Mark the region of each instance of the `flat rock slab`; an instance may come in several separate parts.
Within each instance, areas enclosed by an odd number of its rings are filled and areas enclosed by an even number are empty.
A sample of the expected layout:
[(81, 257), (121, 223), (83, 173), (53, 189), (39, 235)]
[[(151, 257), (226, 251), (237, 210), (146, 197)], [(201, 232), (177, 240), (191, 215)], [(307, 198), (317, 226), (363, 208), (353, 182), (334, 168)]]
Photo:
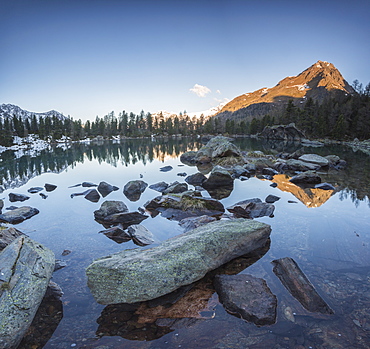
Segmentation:
[(271, 261), (274, 266), (273, 270), (287, 290), (301, 303), (304, 308), (312, 312), (318, 312), (324, 314), (333, 314), (333, 311), (317, 292), (314, 287), (296, 263), (292, 258), (286, 257)]
[(54, 269), (55, 260), (53, 252), (30, 239), (26, 237), (19, 237), (3, 250), (0, 254), (0, 342), (0, 348), (16, 348), (30, 325), (44, 296)]
[(3, 222), (13, 224), (17, 224), (22, 222), (25, 220), (30, 218), (39, 213), (39, 209), (33, 208), (29, 206), (21, 206), (23, 207), (16, 208), (10, 211), (5, 212), (5, 213), (0, 215), (0, 222)]
[(214, 285), (219, 297), (220, 301), (228, 312), (247, 321), (252, 322), (259, 326), (264, 325), (270, 325), (276, 323), (277, 298), (270, 290), (265, 280), (245, 274), (241, 274), (239, 275), (217, 275), (214, 280)]
[(146, 250), (136, 249), (123, 251), (94, 261), (87, 269), (88, 285), (95, 299), (101, 304), (132, 303), (153, 299), (169, 293), (182, 286), (190, 284), (204, 277), (206, 273), (237, 257), (251, 252), (264, 246), (270, 235), (271, 229), (269, 225), (256, 221), (241, 219), (223, 220), (210, 223), (170, 239), (155, 247)]
[(316, 154), (305, 154), (301, 156), (300, 155), (299, 160), (311, 163), (316, 164), (321, 166), (325, 166), (329, 165), (329, 160), (323, 157)]

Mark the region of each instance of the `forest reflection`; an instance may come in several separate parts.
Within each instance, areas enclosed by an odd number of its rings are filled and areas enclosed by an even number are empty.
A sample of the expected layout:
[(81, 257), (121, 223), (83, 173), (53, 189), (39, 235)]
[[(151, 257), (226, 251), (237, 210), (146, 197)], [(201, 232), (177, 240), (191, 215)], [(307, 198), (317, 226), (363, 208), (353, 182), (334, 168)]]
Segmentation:
[(109, 141), (89, 144), (83, 143), (77, 143), (61, 147), (56, 146), (51, 150), (43, 150), (36, 152), (25, 152), (21, 157), (16, 157), (15, 152), (9, 150), (1, 154), (0, 161), (0, 185), (5, 189), (18, 187), (24, 184), (30, 179), (47, 172), (59, 173), (69, 167), (73, 168), (79, 163), (83, 163), (87, 158), (89, 161), (96, 160), (100, 163), (104, 162), (115, 167), (119, 164), (126, 166), (140, 162), (145, 164), (154, 160), (164, 161), (169, 158), (175, 158), (189, 150), (197, 150), (200, 146), (200, 141), (188, 138), (182, 138), (180, 139), (162, 139), (158, 142), (147, 139), (130, 139), (119, 142), (113, 142)]

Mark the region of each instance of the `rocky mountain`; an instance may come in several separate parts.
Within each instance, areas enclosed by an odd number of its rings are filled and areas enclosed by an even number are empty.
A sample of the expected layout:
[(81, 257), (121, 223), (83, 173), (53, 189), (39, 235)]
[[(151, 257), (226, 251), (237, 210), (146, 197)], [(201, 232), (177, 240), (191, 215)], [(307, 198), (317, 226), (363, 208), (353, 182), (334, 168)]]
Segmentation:
[(39, 120), (39, 118), (44, 118), (48, 116), (51, 117), (55, 116), (59, 119), (61, 119), (61, 120), (66, 118), (63, 114), (57, 111), (53, 110), (46, 112), (42, 113), (38, 113), (32, 112), (25, 110), (22, 109), (18, 106), (10, 104), (1, 104), (0, 107), (0, 120), (2, 121), (6, 118), (13, 118), (13, 116), (15, 116), (19, 119), (20, 118), (23, 120), (28, 119), (36, 115), (36, 119)]
[(225, 105), (222, 109), (216, 116), (221, 118), (238, 117), (242, 114), (245, 117), (258, 117), (270, 112), (274, 109), (285, 106), (289, 100), (293, 100), (295, 104), (303, 104), (309, 98), (320, 102), (326, 97), (338, 93), (344, 93), (351, 94), (355, 93), (354, 89), (348, 84), (339, 71), (333, 64), (320, 60), (296, 76), (287, 77), (282, 80), (275, 86), (271, 88), (262, 88), (256, 91), (238, 96)]

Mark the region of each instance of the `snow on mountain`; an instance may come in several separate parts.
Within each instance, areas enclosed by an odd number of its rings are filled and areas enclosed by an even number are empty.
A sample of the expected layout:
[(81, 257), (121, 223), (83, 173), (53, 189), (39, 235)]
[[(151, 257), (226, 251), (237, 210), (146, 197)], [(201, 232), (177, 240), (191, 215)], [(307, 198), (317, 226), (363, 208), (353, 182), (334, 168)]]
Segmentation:
[[(216, 106), (204, 111), (186, 113), (189, 117), (193, 118), (194, 117), (199, 118), (203, 113), (203, 116), (207, 118), (216, 114), (221, 111), (221, 109), (230, 101), (226, 100), (228, 101), (223, 102)], [(165, 120), (166, 118), (178, 116), (179, 114), (162, 110), (151, 114), (153, 118), (158, 117), (160, 117), (161, 112)]]
[(44, 118), (48, 116), (51, 117), (55, 116), (59, 119), (65, 119), (66, 117), (61, 113), (57, 111), (53, 110), (41, 113), (37, 113), (28, 111), (22, 109), (18, 106), (10, 104), (1, 104), (0, 107), (0, 120), (2, 121), (6, 118), (11, 118), (15, 115), (18, 119), (20, 116), (22, 120), (28, 119), (34, 116), (35, 116), (38, 121), (40, 117), (41, 118)]

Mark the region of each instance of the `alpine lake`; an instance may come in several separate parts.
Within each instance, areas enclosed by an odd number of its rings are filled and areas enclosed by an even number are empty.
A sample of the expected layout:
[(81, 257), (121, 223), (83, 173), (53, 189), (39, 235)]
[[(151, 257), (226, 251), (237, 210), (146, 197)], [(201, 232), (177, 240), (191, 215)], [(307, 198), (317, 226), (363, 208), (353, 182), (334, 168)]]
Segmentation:
[[(40, 213), (14, 227), (53, 251), (56, 258), (67, 266), (54, 272), (52, 280), (60, 286), (64, 293), (60, 301), (43, 304), (42, 314), (38, 314), (19, 348), (94, 348), (98, 349), (119, 348), (293, 348), (370, 348), (370, 155), (358, 150), (338, 145), (311, 148), (305, 146), (304, 153), (313, 153), (324, 156), (334, 154), (347, 162), (345, 169), (320, 172), (321, 180), (335, 186), (335, 190), (307, 190), (294, 185), (286, 185), (288, 178), (284, 175), (277, 175), (271, 180), (256, 175), (246, 180), (235, 179), (234, 188), (230, 195), (220, 200), (226, 208), (244, 199), (259, 198), (263, 201), (270, 193), (281, 198), (275, 202), (274, 217), (256, 218), (272, 227), (270, 244), (253, 256), (243, 256), (221, 267), (216, 273), (234, 274), (245, 273), (264, 279), (278, 300), (277, 321), (273, 325), (259, 326), (229, 314), (220, 303), (212, 284), (212, 274), (197, 282), (183, 297), (172, 303), (148, 302), (140, 307), (141, 312), (136, 312), (137, 308), (122, 304), (104, 306), (95, 301), (87, 285), (85, 269), (94, 260), (125, 249), (153, 247), (160, 242), (182, 233), (183, 229), (177, 222), (160, 216), (149, 217), (141, 223), (153, 233), (156, 242), (150, 246), (140, 247), (131, 242), (117, 243), (100, 232), (105, 228), (95, 220), (93, 212), (106, 200), (119, 200), (124, 202), (130, 211), (136, 211), (148, 201), (161, 194), (147, 187), (138, 201), (129, 201), (123, 193), (123, 187), (130, 180), (141, 179), (150, 185), (162, 181), (169, 183), (176, 181), (185, 182), (179, 173), (194, 174), (199, 168), (180, 163), (180, 155), (185, 151), (198, 149), (203, 145), (199, 139), (137, 139), (86, 144), (80, 143), (53, 147), (46, 151), (17, 153), (9, 150), (0, 154), (0, 185), (5, 189), (0, 195), (4, 202), (3, 212), (11, 205), (36, 207)], [(333, 316), (308, 312), (285, 288), (273, 272), (272, 260), (288, 256), (294, 259), (322, 297), (334, 311)], [(233, 142), (244, 151), (261, 151), (267, 154), (290, 153), (302, 148), (302, 144), (289, 144), (267, 143), (257, 139), (237, 138)], [(84, 182), (100, 184), (101, 180), (120, 188), (97, 202), (92, 202), (81, 196), (70, 197), (89, 188), (71, 187)], [(26, 191), (32, 187), (44, 187), (45, 183), (55, 184), (57, 188), (51, 192), (42, 191), (48, 198), (44, 199), (38, 194), (30, 194)], [(27, 194), (31, 198), (24, 203), (9, 203), (9, 193)], [(165, 166), (172, 166), (172, 170), (165, 172), (159, 170)], [(278, 187), (271, 187), (272, 182), (276, 182)], [(204, 190), (202, 196), (210, 196)]]

